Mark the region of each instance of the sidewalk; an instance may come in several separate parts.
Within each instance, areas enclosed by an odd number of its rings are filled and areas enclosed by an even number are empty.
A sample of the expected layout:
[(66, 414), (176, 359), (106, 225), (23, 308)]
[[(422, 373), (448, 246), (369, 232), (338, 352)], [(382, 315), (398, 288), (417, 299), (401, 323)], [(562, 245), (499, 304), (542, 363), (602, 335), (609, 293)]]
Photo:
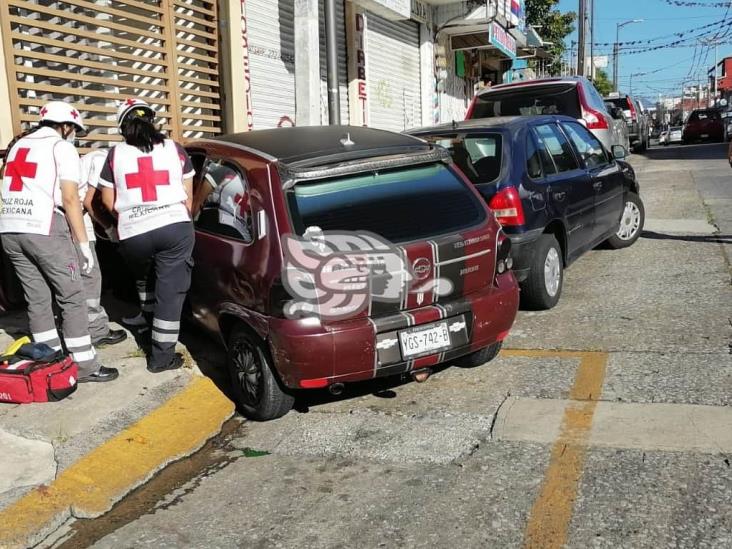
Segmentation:
[[(146, 370), (144, 357), (131, 335), (124, 343), (98, 350), (102, 364), (120, 369), (119, 379), (108, 383), (80, 385), (75, 393), (61, 402), (23, 405), (0, 404), (0, 477), (0, 547), (29, 547), (38, 543), (71, 516), (89, 518), (104, 514), (119, 500), (172, 461), (191, 454), (220, 431), (222, 424), (233, 415), (234, 405), (208, 378), (204, 377), (184, 346), (179, 348), (186, 358), (186, 364), (181, 370), (152, 374)], [(0, 351), (14, 340), (13, 335), (25, 332), (25, 312), (14, 312), (0, 316)]]

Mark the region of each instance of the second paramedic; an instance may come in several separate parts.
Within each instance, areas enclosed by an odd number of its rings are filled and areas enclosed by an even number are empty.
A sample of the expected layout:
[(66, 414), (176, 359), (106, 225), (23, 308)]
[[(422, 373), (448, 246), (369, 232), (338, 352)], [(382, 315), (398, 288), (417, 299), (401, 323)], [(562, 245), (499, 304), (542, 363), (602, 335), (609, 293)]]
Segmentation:
[(157, 372), (179, 368), (183, 363), (182, 357), (174, 351), (178, 340), (182, 307), (190, 285), (194, 239), (194, 230), (190, 215), (193, 169), (190, 159), (184, 149), (177, 143), (161, 134), (154, 125), (155, 113), (147, 103), (139, 99), (128, 99), (119, 108), (117, 121), (125, 141), (115, 146), (108, 155), (99, 180), (104, 204), (109, 211), (117, 213), (120, 250), (137, 280), (149, 279), (148, 287), (154, 286), (154, 298), (151, 331), (151, 351), (148, 357), (148, 371)]

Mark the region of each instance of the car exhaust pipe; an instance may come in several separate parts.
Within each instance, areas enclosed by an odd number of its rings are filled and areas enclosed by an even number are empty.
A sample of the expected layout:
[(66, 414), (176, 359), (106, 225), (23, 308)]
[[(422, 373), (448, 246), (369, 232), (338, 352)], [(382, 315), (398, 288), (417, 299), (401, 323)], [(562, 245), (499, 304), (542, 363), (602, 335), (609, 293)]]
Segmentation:
[(342, 383), (334, 383), (328, 387), (329, 392), (334, 396), (338, 396), (342, 394), (344, 390), (344, 384)]
[(432, 372), (430, 368), (425, 368), (415, 371), (411, 373), (412, 379), (418, 383), (422, 383), (426, 381), (430, 376)]

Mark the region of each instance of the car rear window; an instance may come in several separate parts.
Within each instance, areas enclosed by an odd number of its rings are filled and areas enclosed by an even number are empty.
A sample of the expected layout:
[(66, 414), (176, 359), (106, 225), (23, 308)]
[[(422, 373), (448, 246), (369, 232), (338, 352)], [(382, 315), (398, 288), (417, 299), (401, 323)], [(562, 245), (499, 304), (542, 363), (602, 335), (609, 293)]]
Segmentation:
[(300, 183), (288, 192), (288, 202), (296, 232), (301, 236), (310, 225), (332, 231), (371, 231), (393, 242), (404, 242), (425, 239), (475, 226), (485, 220), (485, 208), (466, 183), (443, 163), (387, 170), (336, 178)]
[(521, 116), (555, 114), (566, 115), (578, 119), (582, 117), (576, 84), (555, 84), (546, 86), (519, 86), (487, 92), (478, 96), (470, 118), (489, 118), (503, 116)]
[(613, 98), (605, 99), (605, 103), (611, 103), (617, 107), (623, 110), (630, 110), (630, 105), (628, 100), (625, 96), (621, 98)]
[(494, 182), (498, 179), (502, 171), (503, 147), (502, 135), (495, 133), (482, 133), (478, 134), (460, 134), (429, 136), (421, 135), (420, 137), (434, 144), (438, 144), (449, 151), (455, 163), (468, 178), (475, 184), (482, 184)]
[(703, 111), (693, 111), (689, 118), (690, 122), (698, 121), (713, 120), (717, 120), (721, 119), (720, 113), (717, 111), (709, 111), (705, 110)]

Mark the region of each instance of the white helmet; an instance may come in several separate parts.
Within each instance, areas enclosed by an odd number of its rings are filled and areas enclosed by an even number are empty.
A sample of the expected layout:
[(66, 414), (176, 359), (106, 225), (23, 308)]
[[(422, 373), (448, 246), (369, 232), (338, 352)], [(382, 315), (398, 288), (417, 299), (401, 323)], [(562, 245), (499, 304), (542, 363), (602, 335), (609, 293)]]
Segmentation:
[(47, 121), (57, 123), (69, 123), (75, 125), (79, 134), (86, 131), (82, 116), (78, 110), (68, 103), (61, 101), (52, 101), (45, 104), (40, 111), (40, 122)]
[(134, 112), (137, 116), (143, 116), (148, 115), (152, 117), (155, 117), (155, 112), (146, 101), (138, 98), (131, 98), (126, 100), (119, 106), (117, 114), (117, 122), (119, 127), (121, 127), (122, 123), (127, 115)]

